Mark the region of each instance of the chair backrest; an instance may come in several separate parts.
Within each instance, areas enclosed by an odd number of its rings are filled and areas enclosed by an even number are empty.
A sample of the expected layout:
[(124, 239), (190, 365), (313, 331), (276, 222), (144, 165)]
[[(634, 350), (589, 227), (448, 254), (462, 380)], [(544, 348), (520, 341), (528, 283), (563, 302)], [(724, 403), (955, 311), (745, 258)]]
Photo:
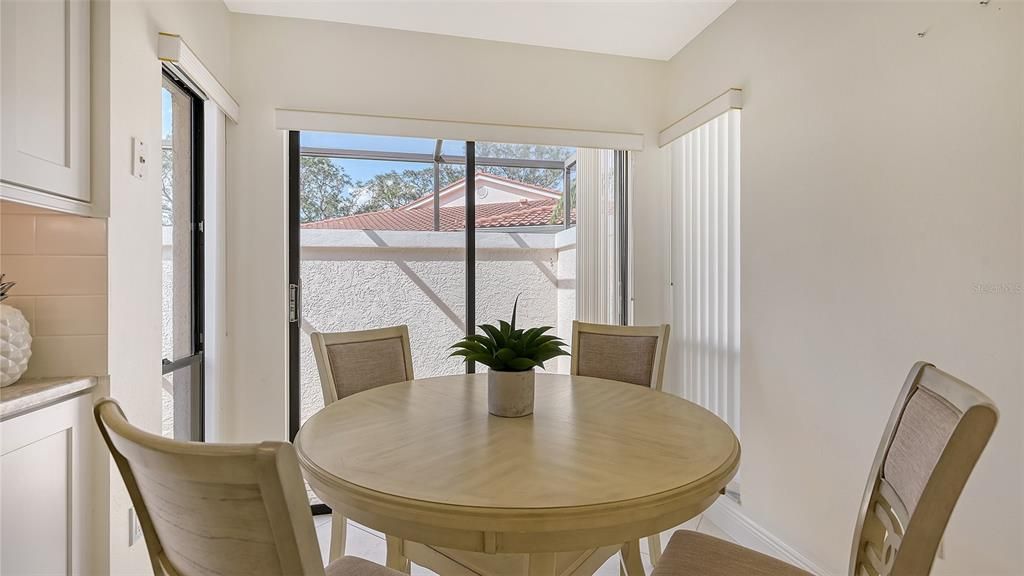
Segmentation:
[(310, 335), (321, 382), (325, 406), (355, 393), (385, 385), (414, 379), (409, 333), (406, 325), (385, 328), (337, 333), (323, 333), (315, 332)]
[(854, 537), (850, 572), (851, 576), (915, 576), (929, 573), (951, 513), (973, 468), (994, 430), (999, 413), (990, 399), (976, 389), (927, 363), (917, 362), (910, 372), (891, 415), (874, 461), (859, 516)]
[(573, 321), (571, 374), (595, 377), (647, 386), (655, 390), (661, 390), (670, 329), (668, 324), (653, 326), (629, 326), (598, 324)]
[(106, 397), (95, 403), (94, 414), (101, 433), (122, 476), (141, 525), (155, 575), (160, 576), (208, 576), (228, 574), (265, 575), (323, 575), (324, 571), (307, 497), (293, 446), (279, 442), (231, 445), (173, 441), (141, 430), (129, 424), (117, 402)]

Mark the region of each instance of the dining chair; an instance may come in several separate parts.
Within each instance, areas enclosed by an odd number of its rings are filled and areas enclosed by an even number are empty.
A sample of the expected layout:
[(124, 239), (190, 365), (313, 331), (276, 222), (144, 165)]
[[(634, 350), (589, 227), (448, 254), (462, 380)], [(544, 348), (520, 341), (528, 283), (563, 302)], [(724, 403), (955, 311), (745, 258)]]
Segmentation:
[[(312, 332), (310, 336), (321, 383), (325, 407), (338, 400), (359, 392), (385, 385), (414, 379), (409, 333), (406, 325), (385, 328), (335, 333)], [(329, 558), (333, 560), (344, 555), (345, 549), (347, 518), (338, 512), (332, 510), (332, 526)]]
[(121, 474), (140, 523), (155, 576), (211, 576), (216, 575), (401, 576), (397, 572), (359, 558), (345, 557), (323, 567), (310, 508), (293, 446), (282, 442), (265, 442), (258, 444), (210, 444), (178, 441), (151, 434), (131, 425), (115, 399), (101, 398), (93, 408), (99, 430)]
[(661, 391), (670, 329), (668, 324), (652, 326), (627, 326), (599, 324), (573, 321), (572, 352), (570, 374), (588, 376), (630, 383), (649, 387)]
[[(891, 414), (873, 463), (856, 525), (850, 562), (850, 576), (917, 576), (929, 573), (951, 513), (976, 463), (997, 424), (998, 412), (991, 400), (975, 388), (927, 363), (917, 362), (911, 370)], [(690, 531), (676, 531), (651, 576), (678, 576), (696, 574), (707, 576), (746, 574), (762, 576), (805, 576), (809, 573), (776, 559), (708, 535)]]
[[(665, 361), (670, 331), (669, 324), (650, 326), (633, 326), (611, 325), (573, 321), (570, 374), (594, 377), (636, 384), (660, 391), (662, 387)], [(647, 537), (649, 556), (652, 562), (657, 562), (662, 550), (660, 534)]]

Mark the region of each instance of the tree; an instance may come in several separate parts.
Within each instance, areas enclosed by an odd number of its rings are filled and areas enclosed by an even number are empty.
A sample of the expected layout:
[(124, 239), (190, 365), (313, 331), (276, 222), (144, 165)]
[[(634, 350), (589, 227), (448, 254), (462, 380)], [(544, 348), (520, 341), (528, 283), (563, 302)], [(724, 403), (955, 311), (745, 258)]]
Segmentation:
[[(441, 164), (439, 167), (439, 189), (443, 189), (457, 182), (465, 177), (465, 166), (457, 164)], [(433, 192), (432, 185), (432, 169), (428, 169), (431, 175), (428, 181), (430, 187), (429, 192)]]
[[(396, 177), (401, 178), (409, 186), (419, 191), (418, 197), (433, 192), (433, 167), (428, 167), (417, 170), (405, 170), (400, 173), (391, 173)], [(443, 189), (460, 180), (465, 176), (465, 166), (458, 164), (439, 164), (439, 189)]]
[[(476, 157), (481, 158), (527, 158), (541, 160), (548, 160), (565, 161), (575, 152), (575, 148), (551, 146), (520, 144), (476, 143)], [(488, 166), (480, 168), (488, 173), (529, 184), (557, 190), (561, 190), (563, 186), (563, 171), (559, 169), (509, 167), (498, 166)]]
[(162, 171), (161, 175), (162, 181), (162, 226), (173, 226), (173, 155), (170, 146), (161, 148), (162, 164)]
[[(359, 183), (354, 194), (359, 197), (353, 212), (358, 213), (400, 208), (424, 196), (433, 192), (433, 167), (418, 169), (408, 169), (400, 172), (395, 170), (376, 175), (369, 180)], [(439, 169), (439, 189), (442, 189), (462, 179), (464, 175), (464, 165), (440, 164)]]
[[(571, 210), (576, 207), (576, 180), (573, 176), (570, 180), (568, 192), (564, 194), (552, 211), (551, 216), (549, 220), (549, 224), (564, 224), (563, 216), (567, 203)], [(574, 217), (570, 210), (570, 224)]]
[(376, 175), (368, 181), (359, 183), (360, 194), (367, 197), (358, 207), (358, 212), (369, 212), (399, 208), (410, 203), (426, 193), (425, 188), (432, 189), (432, 168), (428, 185), (422, 170), (406, 170), (400, 173), (394, 170)]
[(356, 206), (351, 193), (352, 181), (343, 168), (335, 164), (331, 159), (322, 157), (302, 156), (300, 160), (300, 219), (302, 223), (319, 221), (351, 214)]

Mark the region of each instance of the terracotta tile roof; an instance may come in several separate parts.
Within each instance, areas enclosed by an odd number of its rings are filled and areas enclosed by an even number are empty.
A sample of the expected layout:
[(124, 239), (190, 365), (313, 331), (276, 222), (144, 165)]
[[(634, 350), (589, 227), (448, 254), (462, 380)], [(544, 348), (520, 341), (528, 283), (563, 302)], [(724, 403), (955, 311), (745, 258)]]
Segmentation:
[[(401, 208), (383, 211), (364, 213), (302, 224), (302, 228), (311, 229), (381, 230), (404, 231), (433, 231), (433, 207), (424, 208), (408, 209)], [(551, 223), (551, 215), (559, 201), (554, 199), (534, 200), (528, 201), (524, 199), (517, 202), (489, 203), (477, 205), (476, 211), (477, 228), (499, 228), (561, 224), (561, 217)], [(465, 206), (448, 206), (440, 208), (441, 231), (456, 231), (465, 229)]]
[(536, 201), (528, 204), (521, 203), (518, 210), (508, 212), (485, 217), (477, 216), (477, 228), (509, 227), (520, 226), (535, 226), (561, 223), (559, 222), (551, 222), (552, 212), (558, 201)]

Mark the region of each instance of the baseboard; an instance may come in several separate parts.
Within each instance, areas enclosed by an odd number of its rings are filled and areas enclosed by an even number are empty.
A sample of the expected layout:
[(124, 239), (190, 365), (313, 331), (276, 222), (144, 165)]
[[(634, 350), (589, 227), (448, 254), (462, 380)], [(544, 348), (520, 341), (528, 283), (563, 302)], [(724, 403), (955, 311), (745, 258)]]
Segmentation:
[(729, 497), (720, 497), (711, 507), (704, 512), (704, 517), (741, 545), (775, 557), (819, 576), (834, 576), (826, 570), (769, 532), (745, 515), (740, 505)]

